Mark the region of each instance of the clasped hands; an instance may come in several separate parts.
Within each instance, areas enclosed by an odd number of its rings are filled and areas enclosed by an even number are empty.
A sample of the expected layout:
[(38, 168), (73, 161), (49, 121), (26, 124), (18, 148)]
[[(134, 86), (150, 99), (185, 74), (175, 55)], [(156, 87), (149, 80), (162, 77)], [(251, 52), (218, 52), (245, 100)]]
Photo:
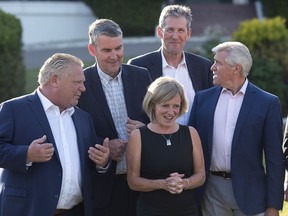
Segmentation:
[(172, 194), (178, 194), (182, 193), (182, 191), (186, 188), (188, 188), (188, 181), (183, 180), (184, 174), (180, 174), (176, 172), (170, 174), (170, 177), (166, 178), (165, 181), (166, 185), (165, 190), (166, 190)]

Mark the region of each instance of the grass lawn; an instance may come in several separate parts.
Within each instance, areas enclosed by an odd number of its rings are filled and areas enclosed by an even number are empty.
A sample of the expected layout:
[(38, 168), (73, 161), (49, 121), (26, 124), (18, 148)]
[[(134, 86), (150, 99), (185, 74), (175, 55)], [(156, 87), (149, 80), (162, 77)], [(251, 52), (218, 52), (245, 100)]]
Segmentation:
[(280, 212), (280, 216), (288, 216), (288, 204), (286, 201), (285, 203), (284, 201), (283, 210), (284, 211)]

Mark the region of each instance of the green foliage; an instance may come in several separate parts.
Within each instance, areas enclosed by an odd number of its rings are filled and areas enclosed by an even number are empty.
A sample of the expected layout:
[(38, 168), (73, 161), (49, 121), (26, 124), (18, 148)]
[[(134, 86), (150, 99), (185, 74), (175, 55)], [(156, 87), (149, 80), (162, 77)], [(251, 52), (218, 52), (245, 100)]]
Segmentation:
[(24, 89), (25, 85), (25, 69), (23, 65), (22, 58), (22, 41), (21, 43), (22, 35), (22, 28), (19, 20), (12, 15), (7, 14), (0, 10), (0, 78), (0, 102), (13, 97), (23, 94)]
[(249, 20), (241, 23), (239, 29), (234, 32), (232, 36), (232, 40), (239, 41), (245, 44), (249, 49), (253, 58), (253, 65), (248, 79), (263, 89), (276, 95), (280, 98), (282, 105), (283, 113), (285, 116), (288, 112), (288, 51), (288, 30), (285, 25), (286, 19), (279, 17), (274, 18), (266, 19), (262, 21), (255, 19)]
[(209, 26), (205, 29), (204, 34), (205, 38), (206, 36), (206, 40), (205, 42), (202, 46), (202, 51), (200, 54), (213, 61), (214, 57), (214, 55), (211, 50), (211, 49), (217, 45), (222, 42), (222, 41), (223, 32), (227, 31), (225, 29), (219, 25), (214, 25), (216, 26)]
[(119, 24), (123, 32), (124, 36), (141, 36), (154, 35), (155, 27), (158, 23), (158, 19), (161, 11), (161, 7), (162, 1), (160, 0), (120, 0), (115, 1), (99, 0), (85, 0), (85, 3), (90, 6), (94, 13), (96, 17), (100, 18), (104, 18), (111, 19)]
[(287, 14), (288, 8), (288, 1), (286, 0), (279, 0), (275, 1), (267, 0), (262, 0), (264, 13), (266, 17), (272, 17), (279, 16), (284, 17), (287, 21), (288, 19), (288, 12)]

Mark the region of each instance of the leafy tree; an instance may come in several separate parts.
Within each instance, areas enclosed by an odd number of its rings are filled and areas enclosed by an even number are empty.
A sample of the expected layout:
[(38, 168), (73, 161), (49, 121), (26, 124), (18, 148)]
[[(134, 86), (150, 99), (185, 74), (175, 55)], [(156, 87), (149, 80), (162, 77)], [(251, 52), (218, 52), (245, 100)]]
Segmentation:
[(232, 36), (232, 40), (240, 41), (246, 45), (249, 49), (253, 58), (253, 66), (249, 78), (253, 82), (259, 85), (263, 89), (276, 95), (280, 98), (282, 105), (283, 113), (285, 116), (288, 112), (288, 51), (288, 30), (285, 24), (286, 20), (282, 17), (277, 17), (273, 18), (268, 18), (261, 21), (257, 19), (249, 20), (241, 23), (239, 29), (234, 32)]
[(100, 18), (104, 18), (111, 19), (119, 24), (123, 32), (124, 36), (141, 36), (154, 35), (155, 27), (158, 23), (158, 19), (161, 11), (162, 0), (120, 0), (113, 1), (101, 0), (85, 0), (85, 3), (90, 6), (94, 13), (96, 17)]

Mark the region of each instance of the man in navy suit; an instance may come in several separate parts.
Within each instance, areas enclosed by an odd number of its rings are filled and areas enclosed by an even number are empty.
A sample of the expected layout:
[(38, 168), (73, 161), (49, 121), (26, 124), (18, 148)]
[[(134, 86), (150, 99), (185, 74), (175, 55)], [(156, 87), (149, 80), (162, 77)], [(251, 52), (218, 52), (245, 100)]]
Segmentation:
[(41, 68), (39, 74), (39, 81), (40, 85), (34, 93), (9, 100), (0, 104), (0, 165), (1, 169), (0, 176), (0, 216), (51, 216), (55, 215), (72, 216), (92, 216), (93, 206), (93, 195), (91, 191), (92, 182), (91, 181), (92, 175), (105, 175), (109, 166), (109, 155), (108, 140), (104, 140), (104, 146), (97, 144), (98, 140), (95, 134), (92, 121), (89, 114), (75, 107), (82, 92), (85, 91), (84, 83), (83, 62), (73, 55), (59, 53), (50, 57)]
[(196, 93), (189, 124), (196, 128), (200, 136), (202, 143), (207, 176), (202, 204), (203, 216), (242, 216), (246, 215), (263, 216), (278, 216), (283, 204), (284, 168), (282, 146), (282, 116), (280, 102), (278, 97), (262, 90), (248, 81), (247, 77), (252, 65), (252, 58), (247, 47), (239, 42), (225, 42), (213, 48), (214, 58), (214, 63), (211, 68), (213, 72), (213, 83), (215, 87)]
[(161, 41), (162, 45), (160, 49), (131, 59), (127, 62), (130, 64), (140, 66), (148, 69), (153, 81), (157, 78), (163, 76), (169, 76), (174, 78), (183, 85), (185, 94), (189, 104), (188, 111), (177, 119), (177, 122), (181, 124), (187, 125), (188, 122), (195, 93), (200, 90), (206, 89), (213, 86), (212, 81), (212, 75), (210, 69), (212, 64), (211, 61), (201, 56), (186, 52), (183, 51), (186, 43), (190, 37), (192, 32), (191, 26), (192, 16), (190, 8), (186, 6), (178, 5), (169, 5), (164, 7), (159, 18), (159, 24), (157, 28), (157, 34)]
[(96, 63), (92, 66), (85, 69), (84, 71), (86, 79), (85, 83), (86, 91), (81, 97), (79, 101), (79, 106), (86, 111), (91, 114), (97, 135), (103, 138), (109, 137), (109, 146), (112, 160), (112, 166), (113, 174), (103, 177), (103, 184), (94, 184), (94, 190), (97, 197), (95, 216), (111, 216), (119, 215), (132, 216), (136, 215), (136, 203), (138, 193), (129, 189), (127, 182), (126, 154), (125, 151), (128, 139), (128, 134), (134, 129), (148, 123), (149, 119), (144, 112), (142, 108), (142, 102), (147, 90), (148, 85), (152, 82), (147, 69), (142, 68), (135, 66), (122, 64), (124, 52), (123, 51), (123, 34), (118, 24), (111, 20), (107, 19), (99, 19), (90, 25), (89, 30), (89, 40), (88, 49), (91, 55), (95, 57)]

